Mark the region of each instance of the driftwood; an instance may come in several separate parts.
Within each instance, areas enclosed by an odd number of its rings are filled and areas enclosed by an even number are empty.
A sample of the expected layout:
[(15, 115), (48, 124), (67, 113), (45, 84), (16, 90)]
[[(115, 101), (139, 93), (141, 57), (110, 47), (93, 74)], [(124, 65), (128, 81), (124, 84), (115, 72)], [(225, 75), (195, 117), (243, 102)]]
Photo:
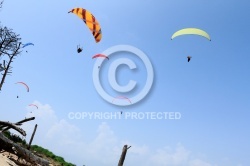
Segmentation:
[[(22, 123), (36, 119), (34, 118), (36, 117), (32, 117), (30, 118), (25, 118), (25, 119), (15, 123), (13, 124), (17, 125), (22, 125)], [(3, 126), (0, 126), (0, 128), (3, 128), (2, 131), (3, 132), (8, 130), (12, 127), (8, 127), (4, 128), (6, 126), (1, 125)]]
[[(10, 153), (14, 153), (19, 157), (17, 158), (21, 158), (35, 166), (38, 165), (45, 166), (49, 166), (49, 161), (46, 160), (32, 153), (32, 152), (18, 144), (10, 140), (4, 136), (3, 131), (5, 131), (11, 128), (17, 131), (23, 135), (24, 136), (26, 136), (26, 132), (17, 125), (22, 125), (22, 123), (35, 119), (35, 117), (30, 117), (32, 118), (28, 118), (15, 123), (0, 121), (1, 128), (3, 129), (1, 133), (0, 131), (0, 150), (2, 150), (6, 151)], [(34, 137), (34, 132), (32, 136)]]
[(17, 131), (24, 136), (26, 136), (26, 132), (22, 129), (18, 127), (14, 124), (9, 122), (1, 121), (0, 120), (0, 125), (5, 126), (7, 126)]
[[(15, 143), (4, 136), (3, 133), (0, 133), (0, 149), (4, 149), (4, 150), (9, 152), (10, 153), (16, 153), (16, 155), (20, 158), (21, 158), (35, 166), (39, 165), (38, 164), (42, 166), (49, 166), (50, 162), (46, 160), (33, 154), (32, 152), (24, 148), (20, 145), (16, 143)], [(13, 150), (14, 148), (15, 150), (15, 151)]]
[(37, 128), (37, 124), (36, 124), (33, 132), (31, 138), (27, 149), (30, 150), (30, 147), (32, 142)]
[(127, 151), (131, 146), (128, 147), (127, 145), (124, 145), (121, 156), (119, 161), (118, 166), (123, 166), (124, 161), (126, 156)]

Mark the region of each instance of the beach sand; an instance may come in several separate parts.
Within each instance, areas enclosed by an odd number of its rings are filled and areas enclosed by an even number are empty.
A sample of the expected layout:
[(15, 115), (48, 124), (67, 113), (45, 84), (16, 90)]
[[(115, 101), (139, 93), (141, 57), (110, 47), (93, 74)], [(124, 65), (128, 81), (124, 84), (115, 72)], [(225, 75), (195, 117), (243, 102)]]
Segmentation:
[(17, 165), (12, 161), (8, 158), (8, 153), (1, 153), (0, 156), (0, 166), (19, 166)]

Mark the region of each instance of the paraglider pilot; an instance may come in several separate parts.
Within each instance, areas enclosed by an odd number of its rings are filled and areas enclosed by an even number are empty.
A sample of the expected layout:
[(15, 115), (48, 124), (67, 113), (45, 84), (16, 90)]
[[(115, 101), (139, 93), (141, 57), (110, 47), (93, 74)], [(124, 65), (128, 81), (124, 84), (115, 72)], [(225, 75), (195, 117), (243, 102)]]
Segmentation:
[(77, 51), (78, 53), (82, 52), (83, 49), (79, 47), (79, 44), (77, 47)]
[(188, 60), (188, 63), (190, 61), (192, 57), (191, 56), (187, 56)]

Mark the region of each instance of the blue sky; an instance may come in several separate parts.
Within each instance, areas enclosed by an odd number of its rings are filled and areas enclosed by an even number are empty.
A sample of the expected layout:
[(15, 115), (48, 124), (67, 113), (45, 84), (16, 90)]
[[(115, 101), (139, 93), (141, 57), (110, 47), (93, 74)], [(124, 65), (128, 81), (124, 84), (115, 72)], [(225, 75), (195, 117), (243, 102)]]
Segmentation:
[[(21, 36), (23, 43), (32, 42), (36, 46), (30, 46), (13, 62), (13, 75), (7, 77), (0, 96), (0, 119), (14, 122), (26, 117), (35, 116), (36, 120), (22, 126), (27, 132), (28, 141), (35, 124), (39, 124), (34, 143), (45, 147), (62, 156), (67, 160), (78, 165), (108, 166), (117, 164), (124, 143), (133, 146), (129, 149), (124, 165), (144, 165), (167, 166), (246, 166), (250, 164), (249, 153), (250, 144), (248, 139), (250, 135), (249, 125), (250, 95), (250, 71), (249, 26), (249, 14), (250, 1), (204, 1), (192, 0), (188, 1), (160, 0), (155, 1), (149, 0), (133, 0), (79, 1), (74, 0), (68, 1), (33, 1), (29, 0), (23, 1), (8, 0), (4, 2), (0, 15), (1, 24), (12, 29)], [(154, 69), (154, 82), (151, 90), (147, 97), (139, 103), (128, 107), (122, 107), (114, 106), (101, 98), (95, 89), (92, 78), (92, 74), (95, 61), (91, 57), (95, 54), (102, 52), (110, 47), (122, 44), (132, 45), (143, 51), (149, 57)], [(126, 112), (180, 112), (182, 116), (179, 120), (114, 120), (69, 119), (68, 112), (118, 112), (122, 110)], [(66, 13), (75, 7), (82, 7), (92, 12), (100, 23), (102, 29), (103, 37), (100, 43), (95, 43), (93, 36), (83, 22), (74, 15)], [(211, 42), (199, 36), (190, 35), (178, 37), (170, 41), (173, 32), (186, 27), (194, 27), (202, 29), (209, 33)], [(119, 72), (121, 83), (126, 83), (130, 77), (137, 81), (142, 85), (146, 79), (145, 70), (137, 59), (138, 65), (143, 68), (134, 74), (125, 68)], [(22, 87), (14, 84), (19, 81), (27, 82), (31, 91), (27, 94)], [(105, 81), (108, 66), (115, 58), (105, 64), (102, 77)], [(77, 54), (76, 47), (79, 43), (83, 48), (82, 54)], [(32, 102), (39, 106), (38, 110), (27, 106)], [(186, 58), (189, 54), (193, 57), (189, 63)], [(107, 87), (110, 93), (115, 94), (112, 89)]]

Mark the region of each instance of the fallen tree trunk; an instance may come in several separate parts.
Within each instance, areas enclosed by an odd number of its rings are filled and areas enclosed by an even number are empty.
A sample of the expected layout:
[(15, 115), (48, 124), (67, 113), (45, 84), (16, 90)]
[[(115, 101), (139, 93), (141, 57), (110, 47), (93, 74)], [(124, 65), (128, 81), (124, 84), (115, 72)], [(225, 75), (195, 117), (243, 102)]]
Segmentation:
[(49, 166), (50, 162), (46, 160), (35, 155), (30, 151), (24, 148), (20, 145), (15, 143), (4, 136), (3, 133), (0, 132), (0, 149), (4, 149), (6, 151), (10, 153), (15, 153), (13, 149), (14, 146), (16, 153), (16, 155), (20, 158), (21, 158), (35, 166), (39, 164), (39, 165), (44, 166)]

